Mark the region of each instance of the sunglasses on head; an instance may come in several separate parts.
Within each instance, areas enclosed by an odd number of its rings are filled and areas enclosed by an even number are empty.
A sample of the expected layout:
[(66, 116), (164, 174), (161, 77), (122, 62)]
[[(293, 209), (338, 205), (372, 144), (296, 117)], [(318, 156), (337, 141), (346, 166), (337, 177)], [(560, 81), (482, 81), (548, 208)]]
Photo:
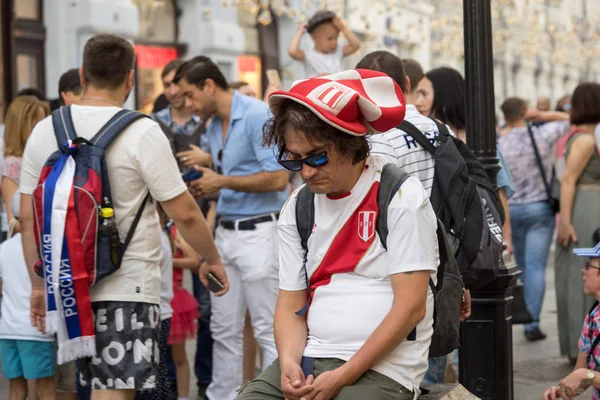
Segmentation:
[(592, 268), (598, 270), (600, 270), (600, 267), (597, 267), (591, 264), (593, 263), (589, 262), (587, 263), (586, 263), (584, 267), (587, 272), (590, 268)]
[(305, 164), (313, 168), (319, 168), (324, 166), (328, 164), (328, 159), (327, 152), (325, 151), (320, 153), (312, 155), (303, 159), (288, 159), (284, 160), (281, 155), (278, 159), (279, 164), (288, 170), (297, 172), (302, 170), (302, 165)]

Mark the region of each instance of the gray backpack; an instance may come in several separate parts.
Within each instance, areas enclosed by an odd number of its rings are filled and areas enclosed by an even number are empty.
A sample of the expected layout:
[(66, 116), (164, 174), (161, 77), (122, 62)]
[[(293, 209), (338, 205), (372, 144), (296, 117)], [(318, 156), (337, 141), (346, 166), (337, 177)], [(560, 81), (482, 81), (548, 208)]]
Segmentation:
[[(438, 218), (437, 231), (440, 259), (437, 275), (437, 286), (430, 278), (429, 285), (435, 297), (434, 316), (434, 331), (429, 351), (429, 357), (439, 357), (448, 354), (459, 347), (460, 306), (464, 293), (464, 284), (455, 257), (457, 246), (451, 235), (447, 234), (444, 226)], [(388, 208), (389, 204), (409, 175), (400, 168), (392, 164), (386, 164), (383, 168), (377, 197), (378, 209), (378, 215), (376, 223), (376, 231), (383, 246), (387, 249), (388, 228), (387, 224)], [(298, 194), (296, 206), (296, 217), (297, 227), (305, 254), (305, 264), (308, 250), (307, 243), (312, 231), (314, 223), (314, 195), (308, 186), (304, 186)], [(416, 328), (407, 337), (408, 341), (416, 339)], [(307, 284), (310, 292), (310, 283), (305, 269)]]

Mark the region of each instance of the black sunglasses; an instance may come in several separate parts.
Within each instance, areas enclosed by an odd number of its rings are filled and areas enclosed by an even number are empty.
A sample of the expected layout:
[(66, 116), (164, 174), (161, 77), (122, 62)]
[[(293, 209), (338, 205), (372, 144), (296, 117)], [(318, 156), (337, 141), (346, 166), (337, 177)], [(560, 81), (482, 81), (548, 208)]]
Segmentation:
[(591, 268), (595, 269), (600, 270), (600, 267), (597, 267), (588, 262), (589, 263), (586, 263), (584, 267), (586, 271), (588, 271), (590, 267)]
[(328, 159), (326, 150), (324, 152), (312, 155), (303, 159), (295, 160), (283, 160), (280, 155), (278, 160), (279, 164), (285, 168), (291, 171), (302, 171), (302, 165), (305, 164), (313, 168), (319, 168), (324, 166), (328, 164)]

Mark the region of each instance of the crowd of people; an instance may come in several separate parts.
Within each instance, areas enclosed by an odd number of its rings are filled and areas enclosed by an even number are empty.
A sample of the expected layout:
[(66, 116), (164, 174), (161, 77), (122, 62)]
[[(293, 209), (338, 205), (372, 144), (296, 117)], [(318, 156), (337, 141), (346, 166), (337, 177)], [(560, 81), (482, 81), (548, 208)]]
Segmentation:
[[(202, 399), (417, 399), (427, 383), (443, 383), (457, 361), (456, 351), (440, 357), (429, 357), (434, 325), (437, 272), (443, 257), (433, 193), (436, 189), (436, 156), (398, 125), (407, 120), (436, 147), (444, 134), (466, 142), (465, 78), (448, 66), (424, 72), (419, 63), (382, 50), (369, 53), (352, 70), (342, 71), (342, 58), (360, 49), (360, 41), (333, 12), (320, 11), (299, 29), (288, 49), (291, 57), (306, 64), (306, 78), (287, 88), (270, 84), (262, 100), (246, 82), (229, 82), (212, 59), (202, 56), (168, 62), (161, 75), (165, 90), (150, 116), (134, 114), (128, 125), (117, 124), (129, 114), (121, 110), (133, 86), (135, 52), (129, 42), (115, 35), (97, 34), (85, 44), (81, 69), (68, 70), (60, 79), (57, 101), (49, 103), (37, 89), (24, 90), (9, 104), (3, 126), (2, 214), (0, 348), (2, 374), (10, 381), (10, 399), (188, 399), (193, 379)], [(551, 112), (549, 99), (540, 98), (535, 108), (517, 96), (503, 101), (496, 133), (501, 168), (497, 178), (498, 197), (505, 216), (501, 236), (506, 253), (513, 254), (521, 274), (530, 322), (523, 326), (528, 341), (544, 340), (539, 321), (545, 292), (545, 271), (552, 241), (556, 235), (555, 265), (560, 351), (575, 366), (574, 372), (542, 395), (544, 399), (571, 398), (593, 385), (595, 399), (600, 395), (599, 350), (600, 240), (600, 84), (582, 83)], [(105, 276), (90, 279), (91, 269), (78, 270), (77, 258), (88, 260), (87, 229), (98, 229), (92, 252), (115, 248), (100, 239), (112, 219), (124, 250), (118, 263), (107, 255), (118, 268)], [(84, 147), (105, 146), (100, 168), (74, 166)], [(86, 196), (100, 183), (98, 227), (85, 218)], [(392, 172), (409, 174), (394, 184), (389, 204), (378, 199)], [(469, 286), (459, 300), (460, 322), (471, 316)], [(189, 366), (185, 341), (196, 339), (195, 365)], [(193, 294), (183, 286), (186, 269), (191, 272)], [(305, 31), (315, 43), (302, 51), (300, 44)], [(384, 214), (387, 237), (382, 237), (379, 216)], [(579, 270), (582, 256), (590, 260)], [(349, 43), (338, 41), (342, 32)], [(310, 215), (309, 229), (302, 227)]]

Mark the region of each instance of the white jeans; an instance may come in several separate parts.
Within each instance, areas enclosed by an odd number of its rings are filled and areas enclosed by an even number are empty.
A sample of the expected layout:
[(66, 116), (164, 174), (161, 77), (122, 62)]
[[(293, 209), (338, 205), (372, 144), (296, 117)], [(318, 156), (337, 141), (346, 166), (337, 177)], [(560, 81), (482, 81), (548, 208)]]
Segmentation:
[(246, 309), (249, 310), (255, 337), (263, 355), (263, 368), (267, 367), (278, 357), (274, 341), (273, 326), (274, 312), (278, 294), (278, 252), (277, 221), (258, 223), (256, 230), (229, 230), (219, 226), (216, 231), (215, 241), (225, 267), (230, 287), (229, 291), (223, 297), (215, 297), (211, 292), (211, 331), (214, 342), (213, 347), (213, 364), (212, 381), (205, 394), (212, 400), (233, 400), (237, 395), (236, 389), (242, 384), (243, 374), (243, 331)]

